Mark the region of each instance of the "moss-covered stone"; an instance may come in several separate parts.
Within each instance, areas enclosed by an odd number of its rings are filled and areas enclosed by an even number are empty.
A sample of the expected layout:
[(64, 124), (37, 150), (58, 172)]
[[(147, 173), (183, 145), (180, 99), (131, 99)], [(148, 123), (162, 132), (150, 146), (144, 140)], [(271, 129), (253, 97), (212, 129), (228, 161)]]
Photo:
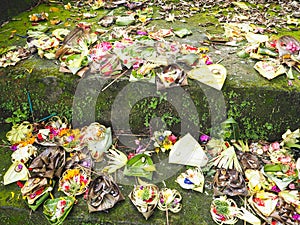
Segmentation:
[[(1, 91), (0, 100), (1, 139), (5, 139), (5, 134), (10, 128), (4, 121), (7, 117), (11, 117), (16, 110), (26, 111), (27, 119), (33, 120), (28, 110), (28, 90), (31, 96), (34, 120), (37, 121), (53, 113), (64, 116), (73, 121), (73, 125), (80, 127), (94, 121), (98, 121), (107, 126), (112, 126), (115, 131), (147, 135), (152, 131), (163, 126), (170, 129), (177, 134), (183, 134), (189, 131), (197, 135), (201, 133), (209, 133), (227, 117), (232, 117), (238, 122), (242, 139), (267, 139), (271, 140), (280, 139), (281, 134), (288, 128), (294, 129), (299, 128), (300, 82), (297, 78), (293, 82), (293, 86), (289, 86), (285, 76), (281, 76), (269, 81), (260, 76), (253, 68), (255, 61), (248, 59), (241, 59), (236, 56), (237, 48), (232, 47), (214, 46), (218, 49), (211, 48), (209, 54), (215, 63), (219, 61), (226, 67), (228, 75), (222, 91), (217, 91), (203, 84), (190, 80), (188, 86), (161, 91), (157, 92), (155, 85), (144, 83), (129, 83), (127, 79), (120, 78), (104, 91), (101, 91), (113, 80), (104, 80), (99, 77), (88, 76), (81, 78), (75, 75), (61, 73), (55, 60), (42, 59), (35, 55), (30, 58), (19, 63), (15, 67), (0, 68), (0, 87)], [(80, 198), (64, 224), (128, 224), (165, 224), (165, 216), (163, 212), (158, 211), (146, 222), (127, 198), (108, 213), (97, 213), (89, 214), (84, 199)], [(175, 176), (166, 180), (167, 187), (179, 189), (183, 197), (183, 210), (177, 214), (170, 213), (170, 224), (181, 224), (210, 225), (214, 222), (210, 219), (209, 209), (212, 196), (208, 181), (207, 193), (202, 194), (191, 191), (181, 190), (174, 180)], [(7, 224), (43, 224), (47, 223), (41, 208), (37, 211), (31, 213), (21, 197), (18, 187), (14, 184), (6, 186), (0, 183), (0, 220)], [(198, 26), (199, 23), (217, 22), (214, 11), (207, 13), (197, 13), (194, 17), (186, 18), (187, 24), (176, 21), (172, 23), (160, 20), (154, 21), (150, 24), (163, 28), (175, 28), (187, 26), (192, 30), (193, 34), (184, 39), (175, 38), (175, 40), (193, 45), (199, 45), (205, 36), (205, 32), (214, 33), (222, 33), (221, 26), (209, 25), (205, 27)], [(51, 5), (43, 4), (28, 12), (24, 12), (16, 16), (17, 20), (12, 21), (0, 29), (0, 46), (24, 45), (26, 40), (19, 36), (9, 39), (12, 30), (16, 29), (19, 35), (25, 35), (28, 28), (31, 24), (28, 20), (28, 15), (42, 11), (49, 12)], [(64, 10), (62, 5), (58, 5), (60, 12), (51, 12), (50, 18), (58, 17), (73, 27), (78, 21), (74, 13)], [(3, 146), (0, 150), (2, 157), (0, 167), (1, 179), (10, 165), (10, 150)], [(126, 198), (132, 187), (124, 185), (121, 189)], [(98, 17), (104, 15), (108, 11), (98, 10)], [(97, 25), (98, 18), (89, 20)], [(292, 33), (299, 38), (299, 31)], [(54, 28), (66, 26), (61, 24)], [(78, 8), (78, 14), (83, 9)], [(286, 30), (280, 33), (286, 35)], [(159, 183), (160, 188), (164, 185)]]

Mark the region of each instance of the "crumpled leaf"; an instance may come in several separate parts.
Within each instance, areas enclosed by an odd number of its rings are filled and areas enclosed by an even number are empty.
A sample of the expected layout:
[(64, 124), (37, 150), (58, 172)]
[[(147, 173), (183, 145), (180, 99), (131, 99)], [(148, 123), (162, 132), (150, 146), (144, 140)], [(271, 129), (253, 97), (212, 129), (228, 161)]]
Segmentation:
[(49, 199), (45, 201), (43, 208), (43, 212), (50, 224), (57, 225), (62, 224), (62, 223), (70, 212), (74, 204), (76, 198), (68, 196), (63, 196), (65, 197), (61, 197), (53, 199)]
[(127, 26), (133, 24), (135, 21), (135, 19), (133, 15), (129, 15), (131, 16), (121, 16), (117, 17), (116, 21), (116, 25), (123, 26)]
[(281, 143), (280, 144), (281, 146), (294, 147), (298, 147), (299, 149), (300, 145), (298, 144), (297, 146), (297, 143), (299, 143), (300, 133), (300, 129), (298, 129), (292, 132), (289, 128), (282, 136), (282, 140), (283, 139)]
[(249, 8), (245, 2), (233, 2), (231, 3), (238, 7), (244, 10), (249, 10)]
[(196, 54), (192, 53), (188, 54), (186, 54), (178, 56), (177, 59), (178, 62), (184, 62), (186, 64), (191, 66), (195, 64), (199, 58), (200, 57)]
[(108, 16), (105, 16), (101, 19), (100, 20), (98, 23), (100, 25), (104, 27), (108, 27), (112, 25), (114, 25), (112, 24), (116, 21), (116, 17), (114, 16), (106, 15)]
[(156, 78), (157, 89), (160, 90), (165, 88), (169, 88), (178, 86), (182, 86), (187, 85), (187, 75), (184, 70), (179, 67), (178, 65), (174, 64), (170, 64), (170, 65), (163, 67), (161, 72), (157, 73), (157, 80)]
[(103, 76), (107, 77), (115, 75), (121, 72), (122, 70), (122, 65), (118, 56), (114, 54), (109, 54), (110, 53), (103, 55), (103, 56), (96, 60), (93, 60), (91, 64), (90, 63), (91, 73), (97, 73)]
[(263, 43), (268, 41), (269, 39), (269, 37), (267, 35), (257, 34), (250, 32), (248, 32), (245, 37), (246, 37), (247, 41), (250, 43), (258, 42), (259, 43)]
[(147, 63), (146, 63), (136, 70), (132, 70), (131, 74), (130, 75), (129, 81), (131, 82), (142, 81), (147, 81), (151, 83), (155, 83), (155, 73), (153, 69), (160, 66), (159, 64)]
[(125, 199), (121, 192), (117, 184), (113, 181), (111, 177), (103, 174), (100, 174), (98, 177), (93, 180), (89, 187), (89, 190), (87, 202), (88, 206), (89, 212), (102, 211), (107, 210), (111, 208), (118, 202)]
[(63, 41), (65, 38), (70, 32), (70, 30), (62, 28), (58, 28), (60, 29), (55, 29), (52, 33), (53, 37), (54, 36), (61, 41)]
[(81, 135), (82, 133), (81, 139), (81, 143), (83, 146), (87, 146), (90, 151), (92, 156), (95, 161), (101, 161), (103, 157), (103, 154), (109, 149), (112, 144), (112, 136), (111, 129), (110, 127), (106, 128), (106, 127), (96, 122), (95, 122), (81, 129)]
[(166, 37), (172, 36), (175, 34), (172, 31), (172, 29), (161, 29), (155, 32), (151, 32), (149, 33), (149, 37), (155, 40), (163, 40), (165, 36)]
[(60, 177), (61, 174), (65, 164), (65, 151), (59, 147), (48, 147), (39, 155), (33, 160), (29, 167), (30, 170), (33, 177), (37, 176), (40, 177), (48, 177), (46, 178)]
[(243, 196), (247, 196), (248, 194), (247, 186), (243, 176), (242, 173), (239, 172), (235, 170), (230, 169), (224, 170), (226, 169), (217, 169), (214, 179), (213, 185), (214, 189), (214, 194), (215, 196), (220, 195), (239, 196), (239, 195)]
[(300, 204), (300, 198), (299, 191), (297, 190), (284, 190), (279, 192), (279, 196), (283, 198), (285, 202), (287, 202), (289, 204), (296, 205), (294, 206), (299, 206)]

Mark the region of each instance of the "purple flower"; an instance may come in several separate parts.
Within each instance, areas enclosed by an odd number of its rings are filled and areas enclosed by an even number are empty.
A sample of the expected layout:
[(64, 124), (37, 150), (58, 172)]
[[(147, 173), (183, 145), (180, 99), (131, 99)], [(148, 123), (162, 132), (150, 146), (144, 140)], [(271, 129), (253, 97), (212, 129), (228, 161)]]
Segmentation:
[(18, 145), (13, 145), (9, 148), (13, 151), (16, 151), (18, 147)]
[(275, 185), (270, 189), (273, 191), (279, 193), (281, 190)]
[(162, 198), (160, 198), (160, 203), (163, 204), (164, 203), (164, 199)]
[(158, 141), (162, 141), (166, 138), (162, 135), (161, 136), (160, 135), (158, 139), (160, 140)]
[(211, 139), (210, 136), (206, 135), (207, 134), (202, 134), (200, 137), (200, 142), (205, 143), (209, 141)]
[(18, 169), (21, 170), (22, 170), (23, 166), (24, 165), (18, 164)]
[(137, 33), (139, 35), (147, 35), (148, 33), (146, 31), (138, 30)]
[(139, 154), (143, 152), (144, 150), (144, 146), (143, 145), (139, 145), (136, 150), (136, 154)]
[(293, 82), (290, 80), (288, 80), (288, 86), (293, 86)]
[(69, 136), (67, 138), (67, 142), (71, 142), (75, 139), (74, 135)]
[(299, 221), (300, 221), (300, 214), (295, 213), (292, 217), (294, 220)]

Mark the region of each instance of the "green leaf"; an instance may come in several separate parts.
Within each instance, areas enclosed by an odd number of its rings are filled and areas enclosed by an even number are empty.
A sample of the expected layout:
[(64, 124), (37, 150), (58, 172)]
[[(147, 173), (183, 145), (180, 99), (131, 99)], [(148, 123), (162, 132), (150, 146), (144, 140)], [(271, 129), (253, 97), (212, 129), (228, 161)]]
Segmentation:
[(274, 165), (270, 164), (266, 164), (264, 167), (264, 171), (267, 172), (277, 172), (282, 170), (282, 168), (280, 164), (276, 164)]
[(133, 24), (135, 21), (134, 17), (132, 16), (122, 16), (118, 17), (116, 21), (116, 25), (123, 26), (125, 26)]
[(133, 157), (128, 161), (124, 171), (124, 175), (129, 176), (145, 177), (146, 178), (150, 180), (152, 179), (153, 171), (155, 171), (155, 167), (153, 164), (153, 162), (150, 156), (146, 154), (138, 154)]
[(182, 38), (184, 37), (192, 34), (192, 31), (186, 28), (175, 28), (174, 30), (173, 28), (173, 33), (179, 37)]

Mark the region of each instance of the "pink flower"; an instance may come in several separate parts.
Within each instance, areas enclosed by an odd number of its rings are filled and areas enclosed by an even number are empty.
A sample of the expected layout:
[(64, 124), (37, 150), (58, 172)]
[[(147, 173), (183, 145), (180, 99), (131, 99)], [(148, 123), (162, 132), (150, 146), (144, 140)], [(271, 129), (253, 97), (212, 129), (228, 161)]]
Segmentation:
[(290, 156), (281, 156), (283, 157), (279, 157), (279, 159), (278, 159), (281, 163), (286, 164), (290, 162), (292, 161), (290, 160), (292, 160)]
[(172, 142), (172, 144), (176, 144), (175, 143), (177, 139), (177, 137), (175, 135), (171, 134), (168, 138), (168, 140)]
[(145, 31), (138, 30), (137, 33), (139, 35), (146, 35), (149, 34)]
[(280, 144), (277, 142), (275, 142), (271, 144), (271, 146), (272, 150), (276, 150), (280, 149)]
[(295, 43), (291, 41), (286, 45), (286, 49), (291, 51), (293, 53), (300, 50), (300, 47), (295, 44)]
[(200, 137), (200, 141), (203, 143), (205, 143), (209, 141), (210, 140), (210, 136), (206, 135), (207, 134), (202, 134)]
[(101, 45), (103, 51), (107, 51), (111, 49), (112, 47), (111, 43), (109, 42), (102, 42)]
[(269, 145), (264, 145), (262, 148), (263, 152), (267, 152), (269, 148)]
[(206, 55), (205, 58), (205, 63), (206, 65), (210, 65), (213, 64), (213, 63), (209, 56)]

